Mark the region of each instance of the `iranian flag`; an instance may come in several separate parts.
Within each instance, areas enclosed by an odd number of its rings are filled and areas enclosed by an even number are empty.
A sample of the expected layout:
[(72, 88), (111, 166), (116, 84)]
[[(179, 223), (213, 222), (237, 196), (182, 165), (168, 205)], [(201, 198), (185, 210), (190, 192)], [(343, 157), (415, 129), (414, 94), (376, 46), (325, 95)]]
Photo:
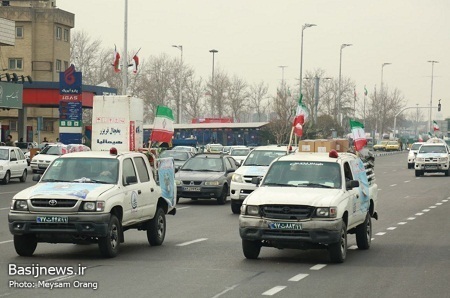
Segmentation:
[(137, 74), (136, 73), (138, 72), (139, 58), (137, 55), (138, 54), (134, 55), (132, 64), (133, 68), (133, 73)]
[(159, 142), (163, 142), (170, 143), (172, 139), (174, 133), (174, 129), (173, 125), (174, 119), (172, 111), (170, 108), (163, 106), (157, 106), (156, 116), (154, 120), (154, 125), (150, 139), (152, 141)]
[(364, 147), (367, 143), (364, 130), (364, 125), (358, 121), (350, 120), (350, 126), (352, 131), (354, 142), (354, 144), (356, 151), (359, 151), (364, 148)]
[(434, 131), (438, 131), (439, 130), (439, 126), (436, 121), (433, 121), (433, 129)]
[(118, 51), (117, 53), (117, 49), (115, 45), (114, 53), (113, 62), (114, 71), (117, 72), (115, 73), (120, 72), (119, 65), (120, 59), (120, 55)]
[(419, 134), (418, 140), (419, 142), (423, 142), (423, 138), (421, 134)]
[(296, 111), (296, 115), (293, 122), (294, 132), (299, 138), (303, 135), (303, 126), (306, 121), (307, 121), (309, 114), (306, 106), (302, 103), (302, 99), (303, 95), (301, 93), (300, 97)]

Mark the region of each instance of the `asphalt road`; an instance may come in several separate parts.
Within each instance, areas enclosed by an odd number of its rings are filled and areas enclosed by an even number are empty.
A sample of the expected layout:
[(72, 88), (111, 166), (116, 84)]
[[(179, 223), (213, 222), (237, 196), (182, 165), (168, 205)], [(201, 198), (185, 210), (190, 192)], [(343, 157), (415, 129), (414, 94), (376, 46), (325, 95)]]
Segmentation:
[[(11, 198), (19, 190), (34, 183), (29, 175), (27, 183), (21, 183), (13, 180), (9, 185), (0, 185), (0, 265), (0, 297), (79, 297), (84, 294), (93, 297), (116, 297), (120, 296), (137, 297), (253, 297), (264, 296), (287, 297), (450, 297), (448, 286), (450, 278), (450, 235), (449, 231), (450, 195), (450, 178), (439, 174), (416, 178), (413, 170), (407, 170), (406, 152), (376, 158), (375, 171), (379, 188), (379, 221), (373, 221), (373, 239), (371, 249), (364, 251), (357, 250), (354, 235), (348, 235), (349, 249), (346, 261), (342, 264), (330, 264), (326, 250), (280, 250), (262, 247), (259, 260), (246, 260), (243, 255), (238, 230), (238, 216), (231, 213), (229, 200), (224, 206), (216, 205), (216, 201), (180, 199), (176, 216), (167, 216), (167, 232), (164, 244), (159, 247), (149, 247), (144, 231), (125, 231), (125, 242), (118, 257), (111, 259), (102, 259), (96, 245), (46, 244), (39, 243), (34, 256), (28, 258), (16, 256), (7, 224), (7, 216)], [(83, 275), (43, 275), (36, 277), (11, 275), (11, 270), (34, 264), (45, 266), (60, 266), (87, 267)], [(40, 287), (28, 289), (22, 288), (41, 281)], [(51, 289), (42, 287), (51, 284), (65, 288)], [(13, 281), (27, 281), (21, 284)]]

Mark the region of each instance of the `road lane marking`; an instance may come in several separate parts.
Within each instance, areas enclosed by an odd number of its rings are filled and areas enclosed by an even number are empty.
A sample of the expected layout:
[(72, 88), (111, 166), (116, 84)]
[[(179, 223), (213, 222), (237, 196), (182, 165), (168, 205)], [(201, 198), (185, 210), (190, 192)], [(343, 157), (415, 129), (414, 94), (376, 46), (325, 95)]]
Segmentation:
[(405, 183), (409, 183), (411, 181), (409, 180), (405, 181), (403, 182)]
[(347, 248), (351, 250), (356, 250), (358, 248), (357, 245), (353, 245)]
[(423, 213), (417, 213), (414, 215), (418, 215), (419, 216), (425, 214)]
[(177, 208), (179, 207), (175, 208), (178, 210), (176, 211), (181, 210), (186, 209), (191, 207), (189, 206), (185, 206), (187, 207), (183, 207)]
[(310, 270), (319, 270), (327, 266), (326, 264), (318, 264), (310, 268)]
[(1, 241), (0, 244), (3, 244), (13, 242), (13, 240), (9, 240), (5, 241)]
[(237, 285), (234, 285), (230, 287), (228, 287), (223, 291), (214, 296), (213, 297), (213, 298), (217, 298), (228, 292), (234, 290), (238, 285), (239, 287), (239, 284), (235, 284)]
[(0, 208), (0, 210), (9, 210), (11, 208), (8, 207), (6, 208)]
[(414, 217), (410, 217), (406, 219), (410, 220), (414, 220), (416, 218)]
[(436, 203), (436, 205), (442, 205), (444, 203)]
[(374, 234), (380, 236), (382, 235), (385, 235), (387, 233), (385, 232), (381, 232)]
[(393, 185), (389, 185), (392, 187), (398, 185), (396, 184), (391, 184)]
[(448, 202), (448, 199), (444, 199), (444, 200), (441, 201), (443, 202)]
[(209, 239), (207, 238), (201, 238), (194, 240), (178, 244), (175, 245), (177, 246), (184, 246), (199, 242), (205, 241)]
[(424, 209), (421, 211), (425, 212), (429, 212), (431, 210), (429, 209)]
[(395, 227), (391, 227), (387, 228), (387, 230), (395, 230), (397, 228)]
[(8, 194), (15, 193), (13, 194), (17, 193), (17, 191), (15, 192), (0, 192), (0, 196), (2, 194)]
[(289, 279), (288, 281), (294, 281), (296, 282), (301, 280), (302, 279), (306, 278), (309, 274), (297, 274), (297, 275)]
[(432, 209), (434, 208), (437, 208), (437, 206), (433, 206), (435, 205), (427, 207)]
[(271, 289), (263, 293), (262, 294), (262, 295), (271, 296), (281, 291), (287, 287), (285, 286), (276, 286)]
[(404, 225), (408, 223), (406, 222), (400, 222), (397, 224), (402, 225)]
[(372, 241), (376, 239), (375, 238), (371, 238)]

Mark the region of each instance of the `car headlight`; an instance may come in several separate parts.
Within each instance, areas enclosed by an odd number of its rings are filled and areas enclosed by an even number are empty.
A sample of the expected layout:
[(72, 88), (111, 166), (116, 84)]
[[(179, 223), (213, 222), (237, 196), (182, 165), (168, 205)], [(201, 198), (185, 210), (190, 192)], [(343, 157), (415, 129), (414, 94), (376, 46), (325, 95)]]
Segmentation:
[(316, 217), (333, 218), (335, 218), (337, 215), (337, 208), (333, 207), (320, 207), (316, 208)]
[(11, 209), (14, 210), (23, 211), (27, 211), (28, 209), (28, 205), (26, 200), (13, 200), (11, 205)]
[(104, 201), (98, 201), (96, 202), (83, 202), (82, 206), (81, 207), (82, 211), (92, 211), (90, 212), (96, 211), (100, 211), (98, 212), (104, 211), (105, 204)]
[(417, 158), (416, 156), (416, 162), (424, 162), (425, 159), (423, 158)]
[(243, 175), (234, 173), (232, 176), (232, 181), (240, 183), (245, 183), (244, 178), (243, 180)]
[(175, 184), (177, 185), (181, 185), (181, 183), (182, 185), (181, 180), (175, 180)]
[(448, 157), (441, 157), (440, 160), (442, 162), (447, 162), (448, 161)]
[(0, 166), (0, 170), (3, 170), (3, 166)]
[(256, 216), (259, 215), (259, 206), (249, 205), (247, 205), (246, 208), (246, 214), (248, 215), (252, 215)]
[(220, 184), (220, 182), (218, 181), (205, 181), (204, 185), (207, 186), (219, 186)]

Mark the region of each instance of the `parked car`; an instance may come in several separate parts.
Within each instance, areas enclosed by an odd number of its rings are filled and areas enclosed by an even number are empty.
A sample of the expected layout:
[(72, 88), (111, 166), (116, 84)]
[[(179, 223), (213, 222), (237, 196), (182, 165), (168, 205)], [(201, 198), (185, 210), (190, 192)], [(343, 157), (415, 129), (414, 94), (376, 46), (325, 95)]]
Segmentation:
[(33, 173), (44, 172), (53, 160), (64, 154), (73, 152), (90, 151), (90, 148), (84, 145), (80, 144), (70, 144), (66, 145), (61, 143), (55, 144), (50, 144), (44, 147), (38, 154), (33, 157), (30, 163), (31, 168)]
[(207, 144), (205, 149), (207, 153), (222, 153), (223, 147), (223, 145), (221, 144)]
[(190, 158), (196, 154), (191, 153), (193, 152), (187, 151), (167, 150), (164, 151), (159, 154), (159, 158), (173, 157), (174, 161), (175, 170), (179, 170), (184, 163)]
[(414, 142), (409, 149), (408, 156), (408, 169), (412, 169), (414, 168), (415, 160), (417, 153), (420, 147), (424, 142)]
[(27, 177), (27, 162), (25, 157), (21, 149), (17, 147), (7, 146), (0, 146), (0, 178), (3, 184), (8, 184), (12, 178), (18, 178), (21, 182), (25, 182)]
[(186, 161), (186, 162), (175, 175), (175, 180), (177, 187), (177, 202), (180, 197), (195, 199), (201, 198), (206, 199), (216, 198), (219, 205), (224, 205), (229, 194), (230, 184), (232, 175), (239, 165), (233, 158), (227, 155), (206, 153), (204, 154), (198, 154)]
[(373, 146), (373, 150), (376, 151), (386, 151), (386, 146), (389, 141), (387, 140), (384, 140), (380, 141), (376, 144)]
[(244, 161), (247, 156), (251, 151), (249, 148), (243, 147), (231, 147), (229, 154), (232, 157), (240, 164)]
[(197, 152), (197, 149), (195, 147), (189, 146), (176, 146), (171, 149), (171, 150), (176, 151), (184, 151), (192, 153), (194, 156)]

